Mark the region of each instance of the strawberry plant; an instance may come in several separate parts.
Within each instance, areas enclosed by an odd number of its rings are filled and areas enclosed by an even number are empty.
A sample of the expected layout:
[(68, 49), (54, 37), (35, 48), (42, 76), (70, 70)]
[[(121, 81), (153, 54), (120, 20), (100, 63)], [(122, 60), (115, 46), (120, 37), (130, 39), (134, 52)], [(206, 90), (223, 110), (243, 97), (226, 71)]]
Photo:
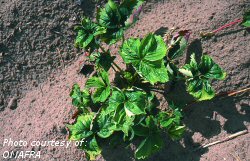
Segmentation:
[[(223, 80), (227, 74), (212, 59), (209, 55), (203, 55), (199, 64), (195, 58), (195, 54), (192, 55), (189, 63), (182, 66), (175, 63), (185, 52), (190, 34), (188, 30), (178, 32), (174, 35), (170, 34), (167, 40), (164, 40), (162, 36), (150, 33), (143, 38), (130, 38), (125, 40), (123, 32), (137, 20), (143, 4), (143, 0), (124, 0), (119, 3), (109, 0), (105, 7), (98, 10), (95, 23), (88, 18), (83, 18), (82, 22), (76, 29), (78, 32), (75, 43), (77, 47), (81, 48), (89, 53), (87, 56), (88, 60), (94, 64), (96, 68), (96, 74), (87, 80), (83, 89), (77, 84), (74, 85), (70, 94), (72, 99), (72, 103), (78, 110), (76, 122), (68, 126), (70, 140), (85, 140), (84, 145), (78, 148), (83, 149), (90, 160), (94, 160), (101, 152), (105, 140), (110, 142), (113, 137), (121, 137), (127, 144), (137, 140), (141, 141), (135, 152), (136, 159), (144, 159), (158, 151), (163, 147), (163, 142), (162, 138), (167, 134), (171, 139), (176, 140), (181, 138), (185, 130), (185, 125), (181, 122), (182, 118), (182, 110), (173, 103), (169, 103), (169, 107), (161, 109), (152, 88), (165, 83), (173, 81), (186, 81), (186, 91), (198, 101), (213, 99), (215, 92), (211, 85), (211, 80), (216, 79)], [(120, 68), (115, 62), (110, 50), (106, 50), (102, 45), (105, 43), (109, 45), (117, 42), (122, 40), (119, 53), (126, 65), (125, 69)], [(111, 68), (120, 75), (118, 81), (111, 82), (108, 72)]]

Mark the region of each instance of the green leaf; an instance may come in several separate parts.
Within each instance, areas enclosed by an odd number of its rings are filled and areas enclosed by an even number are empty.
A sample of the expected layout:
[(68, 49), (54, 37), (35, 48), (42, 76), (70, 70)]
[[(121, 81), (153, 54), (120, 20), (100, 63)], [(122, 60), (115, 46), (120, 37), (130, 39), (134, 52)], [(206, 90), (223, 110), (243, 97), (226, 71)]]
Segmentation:
[(166, 46), (163, 40), (160, 36), (156, 36), (152, 34), (148, 34), (148, 36), (147, 36), (142, 40), (140, 45), (139, 50), (140, 57), (145, 59), (146, 60), (151, 61), (155, 61), (163, 59), (165, 56), (167, 51)]
[(92, 97), (94, 103), (99, 102), (105, 102), (106, 100), (109, 96), (111, 91), (110, 82), (108, 77), (108, 73), (104, 71), (101, 71), (98, 77), (93, 77), (88, 79), (86, 83), (86, 87), (89, 88), (95, 88), (96, 90)]
[(106, 33), (106, 29), (105, 28), (98, 25), (93, 22), (88, 18), (83, 18), (80, 26), (77, 26), (76, 29), (78, 32), (75, 42), (75, 46), (78, 47), (83, 48), (83, 49), (92, 51), (98, 47), (98, 45), (95, 40), (96, 36)]
[(212, 79), (216, 79), (221, 80), (225, 79), (226, 75), (226, 74), (219, 66), (219, 65), (214, 62), (211, 57), (207, 55), (203, 55), (201, 58), (201, 61), (199, 65), (197, 63), (195, 59), (195, 54), (191, 54), (191, 60), (189, 64), (185, 64), (181, 69), (178, 70), (184, 75), (187, 76), (186, 84), (187, 86), (187, 91), (199, 101), (212, 99), (215, 95), (215, 91), (214, 90), (211, 86), (210, 81)]
[(159, 124), (160, 122), (160, 126), (164, 128), (168, 128), (171, 127), (172, 123), (174, 123), (174, 118), (171, 118), (167, 112), (160, 112), (158, 115), (158, 119), (157, 117)]
[(184, 75), (188, 77), (193, 77), (198, 75), (199, 74), (198, 71), (199, 73), (198, 69), (198, 65), (195, 59), (195, 55), (194, 52), (191, 56), (191, 59), (189, 64), (185, 64), (182, 68), (179, 69), (179, 73), (180, 72)]
[[(129, 131), (133, 125), (133, 121), (135, 117), (131, 116), (127, 116), (127, 115), (123, 106), (121, 105), (120, 105), (114, 110), (113, 119), (115, 126), (113, 126), (112, 125), (111, 130), (118, 131), (122, 131), (124, 133), (124, 137), (128, 136)], [(111, 110), (113, 109), (108, 109)]]
[(185, 130), (185, 126), (173, 126), (168, 132), (168, 133), (171, 138), (171, 139), (176, 140), (180, 139), (182, 136)]
[(129, 133), (129, 132), (134, 124), (134, 122), (133, 122), (135, 117), (131, 116), (133, 117), (130, 117), (126, 116), (122, 123), (121, 130), (123, 131), (124, 135), (124, 137), (127, 137)]
[(118, 41), (123, 35), (123, 30), (119, 27), (121, 22), (121, 16), (117, 5), (111, 0), (109, 0), (105, 7), (97, 11), (97, 20), (99, 24), (107, 29), (107, 30), (106, 34), (102, 35), (102, 40), (110, 44), (115, 43), (117, 39)]
[(151, 93), (147, 94), (147, 99), (148, 97), (146, 104), (147, 102), (146, 107), (147, 110), (150, 114), (154, 108), (155, 110), (156, 108), (159, 104), (159, 103), (153, 92), (149, 92)]
[(111, 111), (115, 111), (118, 107), (119, 105), (123, 104), (125, 100), (125, 96), (121, 90), (117, 88), (114, 88), (112, 92), (112, 95), (109, 99), (109, 107), (108, 107)]
[(104, 33), (101, 38), (102, 40), (102, 41), (106, 42), (106, 43), (111, 45), (112, 44), (116, 43), (118, 41), (122, 38), (124, 34), (124, 30), (121, 28), (117, 28), (113, 29), (108, 29), (105, 35)]
[(250, 10), (244, 13), (242, 25), (246, 27), (250, 27)]
[(99, 73), (101, 74), (100, 75), (102, 79), (106, 86), (110, 86), (109, 76), (107, 72), (103, 71)]
[(88, 91), (86, 90), (81, 91), (81, 90), (78, 84), (74, 84), (71, 91), (70, 95), (72, 99), (72, 104), (80, 109), (84, 110), (84, 108), (89, 106), (90, 102), (90, 95)]
[(147, 127), (140, 125), (135, 126), (133, 128), (134, 134), (138, 136), (142, 136), (147, 137), (149, 133), (149, 129)]
[(92, 138), (88, 138), (90, 139), (85, 140), (84, 144), (82, 148), (86, 153), (87, 158), (90, 160), (96, 160), (96, 157), (101, 154), (101, 150), (102, 151), (98, 144), (96, 139), (95, 136)]
[(97, 134), (99, 137), (103, 138), (107, 138), (113, 134), (114, 130), (112, 129), (114, 125), (114, 123), (110, 114), (109, 114), (104, 111), (102, 111), (98, 118), (98, 125), (100, 130), (99, 131)]
[(129, 64), (131, 63), (139, 75), (140, 75), (146, 80), (153, 84), (157, 82), (161, 82), (163, 83), (168, 81), (169, 79), (167, 70), (164, 64), (163, 59), (165, 57), (167, 49), (165, 44), (163, 40), (160, 36), (156, 36), (151, 34), (149, 34), (141, 41), (138, 39), (132, 39), (126, 40), (123, 44), (121, 48), (121, 52), (120, 53), (125, 63)]
[(138, 159), (144, 159), (157, 152), (162, 148), (163, 144), (163, 142), (160, 135), (158, 134), (153, 134), (155, 135), (151, 135), (144, 139), (140, 144), (135, 153), (135, 157)]
[(213, 88), (211, 86), (208, 80), (196, 79), (192, 79), (186, 82), (187, 86), (187, 91), (198, 100), (201, 101), (205, 100), (209, 100), (213, 98), (215, 96), (215, 92)]
[(124, 132), (124, 136), (128, 136), (128, 134), (134, 124), (135, 115), (136, 116), (143, 114), (146, 114), (145, 109), (147, 105), (147, 94), (141, 91), (136, 89), (131, 91), (126, 91), (128, 90), (122, 91), (118, 88), (114, 88), (112, 92), (112, 96), (109, 99), (109, 105), (107, 109), (108, 112), (109, 110), (109, 113), (113, 113), (114, 117), (113, 119), (115, 123), (115, 126), (113, 127), (115, 131), (122, 131)]
[(95, 37), (106, 33), (106, 28), (102, 27), (98, 25), (96, 25), (95, 30), (93, 34)]
[(143, 114), (145, 113), (146, 99), (146, 94), (144, 92), (140, 91), (135, 91), (131, 92), (127, 92), (125, 93), (127, 100), (124, 105), (125, 109), (126, 112), (128, 116), (134, 115), (138, 115)]
[(132, 82), (134, 78), (132, 74), (133, 73), (127, 72), (125, 72), (124, 71), (123, 76), (127, 81), (127, 82), (131, 83)]
[(91, 123), (94, 117), (94, 115), (93, 113), (89, 113), (89, 114), (80, 115), (77, 119), (77, 122), (75, 124), (71, 125), (67, 125), (68, 129), (69, 127), (70, 134), (69, 139), (72, 140), (78, 141), (86, 138), (92, 135), (94, 133), (91, 130)]
[(146, 121), (145, 127), (149, 128), (148, 129), (148, 133), (146, 133), (146, 130), (143, 130), (147, 135), (145, 138), (141, 143), (137, 149), (135, 153), (135, 157), (138, 159), (144, 159), (158, 151), (162, 148), (163, 144), (159, 130), (157, 129), (156, 122), (152, 116), (150, 116), (146, 118), (145, 123)]
[[(128, 27), (136, 21), (139, 14), (139, 11), (137, 11), (137, 8), (141, 5), (143, 1), (141, 0), (125, 0), (119, 5), (114, 2), (115, 1), (109, 0), (107, 4), (106, 4), (104, 8), (98, 10), (97, 15), (97, 20), (100, 25), (106, 28), (106, 33), (101, 36), (101, 39), (105, 42), (109, 44), (112, 44), (116, 42), (123, 37), (124, 33), (124, 32), (127, 28)], [(132, 15), (133, 22), (129, 23), (127, 21), (129, 18), (130, 20)]]
[(97, 14), (97, 20), (100, 25), (107, 28), (117, 28), (119, 24), (121, 19), (121, 15), (120, 14), (117, 6), (115, 2), (111, 0), (108, 0), (108, 2), (105, 6), (105, 7), (99, 10)]
[(216, 79), (221, 80), (225, 79), (226, 75), (226, 74), (219, 66), (219, 65), (214, 62), (211, 57), (207, 55), (203, 55), (201, 59), (201, 62), (199, 66), (199, 70), (202, 75), (209, 79), (209, 78), (212, 79)]
[(100, 59), (98, 58), (102, 55), (98, 52), (93, 52), (89, 55), (88, 59), (89, 57), (89, 61), (94, 62), (98, 59)]
[(126, 40), (122, 45), (120, 52), (121, 55), (123, 59), (126, 64), (132, 63), (133, 64), (138, 64), (139, 61), (137, 60), (140, 56), (139, 50), (140, 44), (141, 44), (140, 39), (135, 39), (131, 38), (131, 39)]
[(94, 103), (99, 102), (105, 102), (109, 96), (111, 91), (111, 90), (110, 86), (108, 86), (104, 88), (97, 88), (95, 93), (94, 93), (92, 97), (94, 102)]
[(92, 77), (88, 79), (86, 83), (86, 87), (89, 88), (93, 88), (91, 87), (96, 88), (101, 88), (105, 87), (105, 83), (98, 77)]
[(181, 122), (182, 115), (180, 109), (173, 104), (171, 104), (169, 105), (170, 109), (167, 111), (163, 111), (159, 112), (159, 114), (157, 116), (157, 120), (162, 128), (169, 130), (170, 129), (174, 126), (180, 126)]
[(144, 0), (123, 0), (123, 1), (120, 5), (119, 10), (121, 14), (122, 21), (125, 22), (126, 26), (128, 26), (132, 24), (137, 20), (140, 13), (140, 8), (144, 2)]
[(128, 117), (129, 116), (144, 114), (145, 113), (146, 99), (146, 93), (145, 93), (141, 91), (124, 91), (124, 92), (116, 88), (116, 89), (113, 90), (112, 95), (109, 100), (109, 108), (112, 109), (116, 110), (118, 107), (118, 106), (122, 106), (124, 109)]
[(99, 68), (101, 68), (104, 69), (107, 73), (108, 71), (112, 65), (112, 63), (115, 58), (115, 57), (110, 55), (110, 53), (107, 54), (107, 53), (103, 54), (99, 54), (99, 56), (96, 60), (96, 66)]

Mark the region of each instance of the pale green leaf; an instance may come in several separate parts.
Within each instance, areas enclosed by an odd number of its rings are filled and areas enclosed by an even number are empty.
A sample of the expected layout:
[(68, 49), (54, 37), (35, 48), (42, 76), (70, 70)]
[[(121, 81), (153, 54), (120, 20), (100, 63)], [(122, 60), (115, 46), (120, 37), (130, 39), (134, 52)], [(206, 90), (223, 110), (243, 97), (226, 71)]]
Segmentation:
[(209, 100), (213, 98), (215, 96), (215, 92), (213, 88), (211, 87), (210, 83), (206, 80), (197, 79), (194, 79), (187, 81), (187, 91), (194, 97), (198, 100), (201, 101), (205, 100)]
[(102, 150), (99, 146), (95, 137), (93, 137), (93, 138), (85, 140), (84, 144), (82, 148), (86, 153), (88, 155), (86, 155), (89, 160), (96, 160), (96, 157), (100, 155)]
[(92, 135), (94, 133), (91, 130), (91, 123), (93, 119), (94, 115), (93, 113), (88, 113), (90, 114), (86, 114), (78, 116), (76, 123), (72, 125), (67, 125), (68, 129), (69, 127), (70, 134), (69, 139), (72, 140), (77, 140), (75, 141), (81, 140), (88, 137)]

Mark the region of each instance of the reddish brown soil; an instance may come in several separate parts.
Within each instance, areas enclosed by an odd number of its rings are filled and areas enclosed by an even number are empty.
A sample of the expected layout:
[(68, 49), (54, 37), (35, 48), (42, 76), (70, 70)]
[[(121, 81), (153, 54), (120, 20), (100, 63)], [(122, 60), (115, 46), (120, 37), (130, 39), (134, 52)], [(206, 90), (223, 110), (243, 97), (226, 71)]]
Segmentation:
[[(67, 134), (65, 127), (65, 122), (69, 122), (75, 110), (71, 103), (69, 93), (73, 84), (77, 82), (83, 86), (87, 78), (77, 72), (84, 58), (73, 46), (74, 33), (72, 29), (73, 24), (77, 23), (82, 13), (92, 16), (96, 5), (85, 0), (82, 7), (77, 6), (73, 0), (53, 0), (46, 1), (42, 0), (32, 1), (14, 0), (10, 1), (0, 0), (0, 86), (0, 105), (1, 109), (0, 116), (0, 160), (4, 160), (1, 155), (7, 150), (17, 151), (22, 150), (41, 150), (41, 160), (84, 160), (84, 153), (72, 146), (67, 149), (63, 147), (55, 148), (51, 147), (3, 147), (3, 140), (10, 137), (14, 140), (38, 141), (49, 140), (66, 140)], [(202, 0), (195, 2), (191, 0), (150, 1), (146, 5), (137, 24), (127, 31), (126, 37), (141, 37), (162, 27), (170, 28), (175, 27), (193, 30), (186, 58), (182, 59), (182, 63), (187, 60), (191, 53), (196, 52), (198, 55), (205, 52), (210, 54), (218, 64), (222, 66), (228, 74), (227, 80), (213, 83), (214, 88), (219, 92), (241, 89), (250, 86), (250, 34), (237, 25), (220, 33), (211, 39), (203, 40), (199, 39), (199, 31), (216, 29), (222, 25), (240, 17), (245, 9), (250, 7), (250, 2), (246, 0), (236, 0), (232, 1), (224, 0)], [(233, 133), (246, 129), (250, 130), (250, 96), (248, 92), (234, 97), (219, 98), (209, 101), (194, 104), (185, 110), (184, 122), (187, 127), (187, 131), (182, 141), (174, 142), (166, 138), (165, 146), (161, 151), (147, 160), (172, 161), (219, 161), (223, 160), (232, 161), (237, 160), (250, 161), (250, 133), (203, 150), (195, 151), (198, 146), (224, 138)], [(133, 160), (133, 152), (120, 146), (116, 148), (106, 147), (98, 160)], [(181, 102), (188, 99), (183, 93), (184, 88), (183, 84), (178, 84), (174, 94), (157, 95), (161, 101), (161, 106), (164, 106), (167, 99), (171, 98)], [(11, 108), (6, 107), (11, 99), (13, 103)], [(121, 59), (115, 60), (122, 66)], [(14, 105), (17, 99), (17, 106)]]

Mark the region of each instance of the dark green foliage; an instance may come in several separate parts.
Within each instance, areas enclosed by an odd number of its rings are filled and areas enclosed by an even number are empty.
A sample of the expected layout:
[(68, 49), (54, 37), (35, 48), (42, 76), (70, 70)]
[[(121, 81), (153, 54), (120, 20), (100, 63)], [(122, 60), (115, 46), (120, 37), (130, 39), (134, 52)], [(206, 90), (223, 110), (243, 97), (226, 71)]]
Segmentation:
[(89, 106), (90, 102), (90, 95), (88, 91), (89, 90), (81, 90), (78, 84), (74, 84), (74, 85), (70, 94), (70, 95), (72, 99), (72, 104), (78, 108), (79, 110), (83, 110), (83, 112), (85, 108)]
[(98, 47), (97, 36), (98, 36), (105, 33), (106, 31), (106, 29), (93, 22), (88, 18), (83, 18), (81, 24), (82, 25), (77, 26), (76, 29), (78, 32), (78, 34), (75, 41), (75, 46), (78, 47), (83, 48), (83, 49), (92, 51)]
[(109, 44), (113, 44), (114, 43), (118, 40), (122, 38), (125, 30), (127, 28), (135, 22), (137, 18), (135, 17), (139, 15), (135, 15), (138, 8), (142, 5), (143, 1), (144, 0), (125, 0), (120, 4), (116, 4), (113, 0), (109, 0), (105, 7), (101, 9), (97, 12), (97, 20), (99, 24), (107, 29), (107, 32), (101, 36), (103, 41)]
[(179, 71), (186, 76), (187, 91), (192, 95), (199, 101), (212, 99), (215, 95), (215, 91), (214, 90), (211, 86), (211, 80), (214, 79), (222, 80), (226, 78), (226, 73), (215, 63), (214, 62), (210, 56), (206, 55), (202, 56), (200, 64), (197, 64), (196, 60), (195, 59), (195, 54), (193, 54), (192, 56), (191, 54), (191, 59), (190, 63), (183, 66)]

